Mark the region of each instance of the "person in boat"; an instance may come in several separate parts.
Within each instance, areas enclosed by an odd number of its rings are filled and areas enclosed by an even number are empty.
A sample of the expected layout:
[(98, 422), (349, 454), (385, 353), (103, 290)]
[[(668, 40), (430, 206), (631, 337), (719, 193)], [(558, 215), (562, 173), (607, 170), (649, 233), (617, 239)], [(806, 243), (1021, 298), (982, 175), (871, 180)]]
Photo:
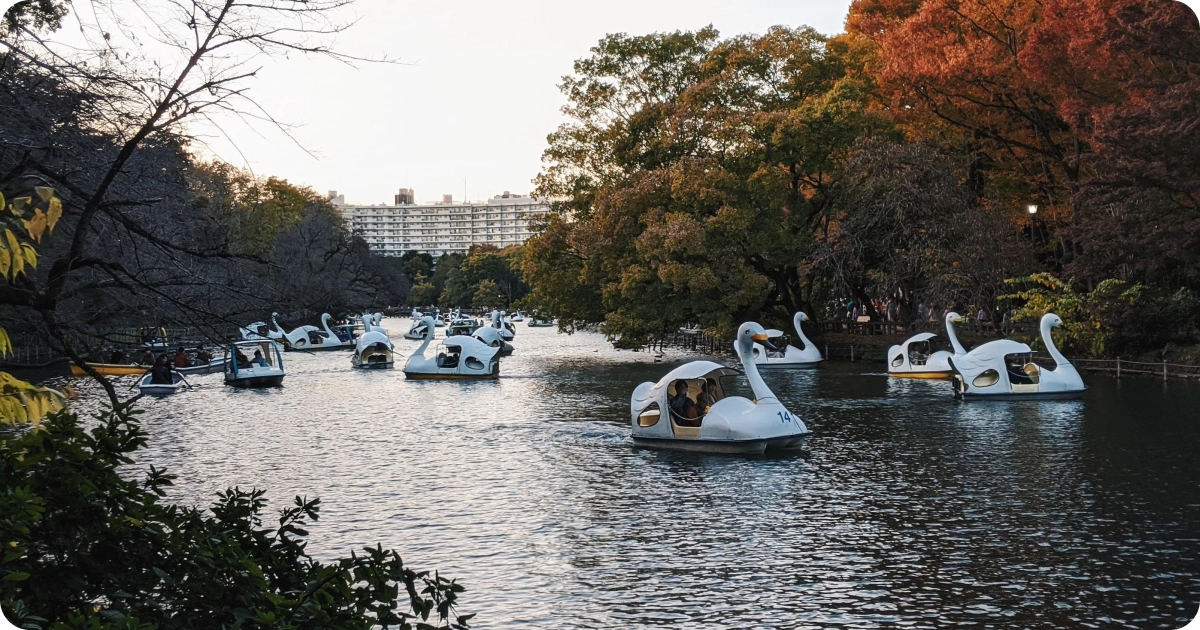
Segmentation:
[(254, 354), (254, 358), (250, 363), (255, 367), (268, 367), (268, 363), (263, 356), (261, 350), (255, 350)]
[(109, 359), (109, 364), (124, 364), (126, 359), (123, 351), (119, 349), (115, 349), (112, 353)]
[(195, 353), (197, 364), (206, 364), (211, 362), (214, 356), (206, 350), (202, 345), (197, 345)]
[(236, 364), (239, 369), (248, 368), (250, 367), (250, 360), (243, 352), (239, 347), (236, 350), (235, 360)]
[(683, 426), (700, 426), (700, 411), (696, 404), (688, 396), (689, 386), (685, 380), (677, 380), (674, 384), (675, 395), (670, 402), (670, 408), (675, 417), (676, 424)]
[(172, 371), (165, 357), (159, 357), (156, 361), (151, 369), (151, 384), (173, 384)]
[(696, 399), (696, 405), (702, 412), (706, 413), (717, 400), (716, 393), (716, 385), (715, 380), (710, 378), (701, 383), (701, 390)]
[(180, 346), (173, 360), (174, 366), (176, 368), (183, 368), (190, 367), (190, 360), (183, 347)]
[(141, 360), (141, 365), (152, 366), (155, 364), (156, 360), (154, 353), (151, 350), (147, 349), (143, 354)]

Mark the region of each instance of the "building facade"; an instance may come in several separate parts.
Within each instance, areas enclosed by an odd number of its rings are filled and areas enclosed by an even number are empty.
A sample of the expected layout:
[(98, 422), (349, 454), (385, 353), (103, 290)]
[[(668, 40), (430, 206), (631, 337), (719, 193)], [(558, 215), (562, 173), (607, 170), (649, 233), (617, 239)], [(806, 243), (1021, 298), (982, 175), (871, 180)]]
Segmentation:
[(472, 246), (486, 244), (501, 248), (523, 243), (531, 236), (531, 223), (550, 212), (547, 201), (506, 192), (483, 202), (457, 203), (447, 194), (439, 204), (413, 204), (414, 192), (410, 189), (400, 189), (392, 205), (362, 205), (346, 204), (343, 196), (331, 190), (330, 201), (339, 208), (352, 231), (363, 238), (373, 250), (385, 255), (398, 256), (408, 251), (424, 252), (436, 257), (449, 253), (465, 254)]

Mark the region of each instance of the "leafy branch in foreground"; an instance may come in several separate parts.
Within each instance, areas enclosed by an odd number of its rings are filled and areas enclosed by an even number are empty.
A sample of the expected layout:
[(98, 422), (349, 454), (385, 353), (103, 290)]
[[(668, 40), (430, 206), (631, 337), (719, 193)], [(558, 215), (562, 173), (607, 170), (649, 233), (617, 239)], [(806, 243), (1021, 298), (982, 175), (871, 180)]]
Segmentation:
[(463, 587), (438, 575), (406, 568), (397, 552), (377, 546), (325, 564), (307, 555), (307, 523), (318, 519), (319, 500), (299, 498), (279, 514), (277, 525), (263, 526), (264, 492), (234, 488), (221, 492), (210, 513), (162, 501), (174, 477), (152, 466), (141, 480), (121, 476), (117, 469), (133, 463), (132, 454), (145, 445), (146, 437), (132, 409), (122, 406), (98, 414), (95, 427), (85, 432), (76, 414), (61, 412), (48, 416), (40, 429), (0, 437), (0, 541), (6, 553), (0, 558), (0, 604), (6, 617), (21, 628), (71, 627), (106, 630), (142, 628), (341, 628), (467, 629), (470, 615), (456, 615), (455, 606)]

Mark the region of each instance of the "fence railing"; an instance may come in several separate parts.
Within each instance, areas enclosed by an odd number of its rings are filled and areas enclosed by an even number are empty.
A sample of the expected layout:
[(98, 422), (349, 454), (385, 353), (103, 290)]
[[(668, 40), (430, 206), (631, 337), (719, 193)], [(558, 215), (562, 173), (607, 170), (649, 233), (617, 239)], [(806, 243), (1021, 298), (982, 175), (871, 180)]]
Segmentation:
[(1164, 380), (1171, 378), (1200, 379), (1200, 365), (1195, 365), (1172, 363), (1168, 361), (1157, 362), (1131, 361), (1118, 358), (1116, 359), (1077, 359), (1072, 361), (1078, 369), (1097, 372), (1113, 373), (1119, 378), (1123, 375), (1143, 375), (1160, 377)]

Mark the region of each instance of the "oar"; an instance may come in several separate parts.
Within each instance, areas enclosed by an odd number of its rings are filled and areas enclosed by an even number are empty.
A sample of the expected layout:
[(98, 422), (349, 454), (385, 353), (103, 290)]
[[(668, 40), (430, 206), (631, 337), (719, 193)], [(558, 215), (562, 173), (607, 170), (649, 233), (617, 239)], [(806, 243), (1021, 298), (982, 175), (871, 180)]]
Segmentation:
[(190, 389), (194, 388), (193, 387), (187, 380), (185, 376), (181, 373), (177, 372), (177, 373), (180, 377), (182, 382)]

